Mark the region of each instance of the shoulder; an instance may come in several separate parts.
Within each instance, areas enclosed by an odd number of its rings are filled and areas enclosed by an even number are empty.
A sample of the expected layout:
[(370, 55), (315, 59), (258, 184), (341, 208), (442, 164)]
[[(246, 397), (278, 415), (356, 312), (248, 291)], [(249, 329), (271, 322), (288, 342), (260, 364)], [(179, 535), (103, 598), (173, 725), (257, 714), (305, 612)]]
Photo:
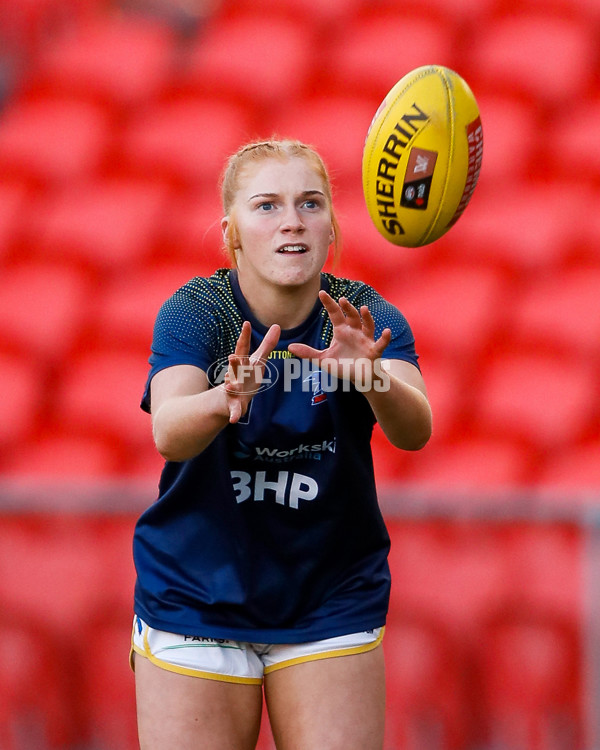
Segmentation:
[(403, 313), (392, 303), (386, 299), (373, 287), (362, 281), (357, 281), (335, 276), (331, 274), (324, 274), (329, 284), (330, 295), (338, 301), (341, 296), (346, 297), (357, 309), (366, 304), (375, 320), (377, 335), (386, 327), (390, 327), (394, 336), (405, 336), (411, 339), (412, 335), (410, 327)]
[(194, 277), (175, 291), (165, 304), (173, 303), (177, 304), (204, 305), (208, 304), (217, 306), (234, 300), (229, 276), (230, 270), (222, 267), (209, 277)]
[(362, 281), (352, 280), (327, 273), (323, 275), (325, 276), (329, 284), (329, 294), (337, 301), (341, 297), (347, 298), (354, 306), (359, 307), (363, 305), (367, 305), (373, 315), (378, 310), (385, 310), (389, 312), (396, 310), (401, 316), (401, 314), (393, 304), (387, 300), (374, 288), (368, 284)]
[(233, 351), (242, 323), (242, 318), (233, 296), (228, 269), (219, 269), (209, 277), (195, 277), (176, 290), (162, 305), (157, 316), (154, 332), (154, 343), (156, 347), (165, 340), (199, 346), (209, 347), (215, 350)]
[(234, 298), (229, 277), (230, 269), (219, 269), (209, 277), (194, 277), (175, 291), (161, 306), (159, 317), (163, 319), (167, 318), (186, 319), (189, 324), (193, 321), (228, 320), (237, 321), (240, 316)]
[(368, 284), (359, 280), (354, 280), (325, 273), (329, 286), (329, 294), (337, 301), (341, 297), (347, 298), (350, 302), (356, 306), (367, 304), (380, 303), (391, 304), (384, 299), (381, 294)]
[(354, 303), (355, 299), (365, 293), (365, 289), (375, 291), (365, 283), (361, 281), (352, 280), (347, 278), (336, 276), (330, 273), (323, 273), (323, 276), (326, 280), (328, 284), (328, 292), (337, 302), (340, 297), (345, 297), (350, 301)]

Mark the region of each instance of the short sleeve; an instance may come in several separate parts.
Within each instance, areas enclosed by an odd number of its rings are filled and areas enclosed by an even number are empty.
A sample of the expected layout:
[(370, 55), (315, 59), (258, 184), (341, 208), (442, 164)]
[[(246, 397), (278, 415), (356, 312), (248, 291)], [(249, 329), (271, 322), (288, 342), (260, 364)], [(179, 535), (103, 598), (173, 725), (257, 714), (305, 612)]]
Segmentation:
[(372, 289), (367, 287), (370, 291), (367, 301), (359, 301), (359, 305), (366, 304), (375, 320), (375, 338), (379, 337), (385, 328), (390, 328), (392, 335), (390, 343), (386, 348), (382, 356), (386, 359), (399, 359), (407, 361), (419, 368), (418, 357), (415, 348), (415, 339), (407, 319), (397, 308)]
[(329, 276), (332, 294), (336, 300), (343, 295), (358, 309), (363, 305), (367, 306), (375, 321), (375, 338), (379, 338), (384, 328), (390, 328), (392, 335), (391, 341), (383, 353), (383, 359), (400, 359), (409, 362), (419, 368), (418, 357), (415, 348), (415, 340), (408, 321), (399, 309), (383, 297), (372, 287), (362, 282), (350, 281)]
[(156, 373), (171, 366), (180, 365), (191, 365), (206, 370), (219, 356), (219, 326), (215, 309), (207, 290), (202, 294), (202, 279), (195, 279), (176, 291), (161, 307), (155, 320), (151, 353), (149, 360), (150, 368), (141, 404), (141, 409), (150, 412), (150, 383)]

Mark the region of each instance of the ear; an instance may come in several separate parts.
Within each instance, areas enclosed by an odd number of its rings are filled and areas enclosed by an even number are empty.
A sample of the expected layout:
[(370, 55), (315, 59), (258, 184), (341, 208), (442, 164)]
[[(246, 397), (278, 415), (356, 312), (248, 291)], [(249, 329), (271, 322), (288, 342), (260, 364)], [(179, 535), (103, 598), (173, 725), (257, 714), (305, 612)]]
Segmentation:
[(221, 230), (224, 244), (227, 246), (228, 244), (228, 235), (230, 223), (229, 217), (227, 215), (221, 219)]
[(221, 228), (223, 240), (226, 247), (235, 250), (240, 249), (239, 239), (234, 221), (231, 216), (224, 216), (221, 221)]
[(329, 242), (330, 244), (334, 242), (336, 237), (334, 229), (332, 225), (330, 232), (329, 238)]

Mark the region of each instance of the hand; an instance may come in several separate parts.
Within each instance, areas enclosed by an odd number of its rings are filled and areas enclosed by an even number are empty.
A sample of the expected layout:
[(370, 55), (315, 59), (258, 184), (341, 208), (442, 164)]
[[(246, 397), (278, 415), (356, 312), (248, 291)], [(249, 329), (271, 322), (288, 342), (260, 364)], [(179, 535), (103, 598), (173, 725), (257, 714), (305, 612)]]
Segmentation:
[[(326, 291), (320, 290), (319, 296), (323, 305), (327, 311), (333, 326), (333, 336), (330, 346), (324, 350), (318, 350), (304, 344), (296, 343), (288, 345), (289, 351), (299, 357), (315, 359), (321, 368), (339, 378), (346, 378), (354, 383), (357, 377), (357, 367), (361, 367), (360, 379), (372, 378), (374, 372), (381, 371), (374, 368), (374, 363), (380, 359), (391, 338), (391, 330), (386, 327), (378, 339), (374, 341), (375, 329), (375, 322), (367, 306), (363, 305), (358, 311), (345, 297), (341, 297), (338, 304)], [(370, 368), (370, 372), (365, 373), (364, 368), (365, 364)]]
[(270, 327), (256, 351), (250, 356), (251, 324), (246, 320), (243, 325), (233, 354), (228, 356), (228, 368), (224, 378), (223, 387), (225, 391), (230, 423), (236, 423), (246, 412), (252, 398), (261, 387), (265, 367), (264, 363), (278, 342), (280, 334), (280, 328), (277, 324)]

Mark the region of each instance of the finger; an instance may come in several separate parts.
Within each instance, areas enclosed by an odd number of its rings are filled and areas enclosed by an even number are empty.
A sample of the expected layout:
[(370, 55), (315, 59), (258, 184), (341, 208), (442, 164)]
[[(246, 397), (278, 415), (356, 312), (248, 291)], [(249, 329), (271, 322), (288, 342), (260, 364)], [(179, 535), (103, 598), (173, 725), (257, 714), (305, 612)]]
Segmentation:
[(323, 356), (324, 350), (317, 350), (305, 344), (299, 343), (293, 343), (288, 346), (288, 350), (294, 355), (303, 359), (318, 359)]
[(232, 385), (237, 385), (240, 380), (240, 374), (242, 378), (244, 378), (245, 370), (240, 370), (240, 368), (248, 364), (248, 358), (245, 356), (239, 356), (231, 353), (228, 358), (228, 367), (226, 377)]
[(346, 318), (346, 322), (352, 327), (357, 329), (361, 327), (361, 318), (357, 309), (343, 296), (339, 301), (340, 307)]
[(249, 321), (244, 321), (241, 330), (240, 334), (236, 343), (235, 352), (236, 355), (249, 355), (252, 329)]
[(229, 421), (232, 425), (238, 422), (242, 415), (242, 411), (241, 404), (238, 400), (231, 400), (229, 403)]
[(372, 339), (374, 338), (375, 328), (375, 323), (373, 318), (367, 306), (363, 305), (360, 309), (360, 313), (362, 321), (362, 324), (365, 335)]
[(387, 328), (382, 331), (381, 335), (375, 343), (375, 349), (379, 357), (389, 344), (391, 340), (392, 336), (391, 329)]
[(319, 297), (324, 307), (325, 308), (334, 327), (341, 324), (345, 321), (345, 316), (340, 306), (328, 293), (323, 290), (319, 291)]
[(237, 367), (236, 360), (233, 354), (228, 359), (228, 365), (227, 370), (224, 377), (224, 383), (227, 390), (232, 390), (233, 386), (236, 382), (236, 369)]
[(267, 359), (279, 341), (281, 330), (280, 326), (274, 323), (268, 330), (260, 344), (254, 353), (253, 358), (263, 359)]

